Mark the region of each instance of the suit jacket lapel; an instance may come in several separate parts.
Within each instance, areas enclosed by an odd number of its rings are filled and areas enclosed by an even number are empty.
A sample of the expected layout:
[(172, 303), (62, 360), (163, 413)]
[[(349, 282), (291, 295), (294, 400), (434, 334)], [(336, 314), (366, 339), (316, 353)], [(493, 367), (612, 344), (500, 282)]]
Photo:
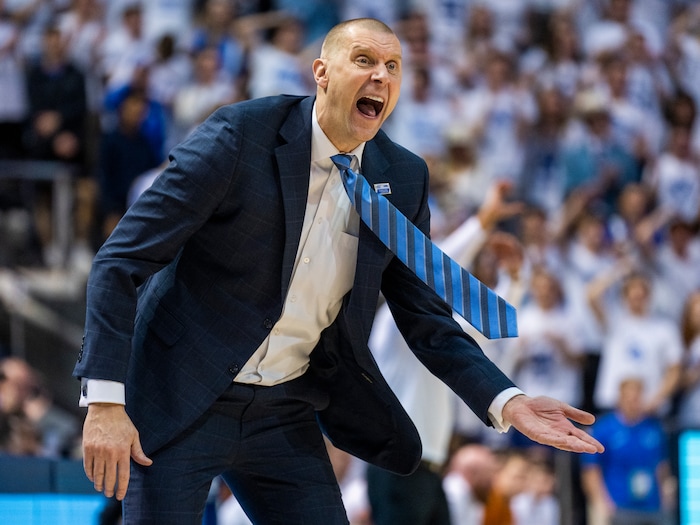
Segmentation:
[(285, 243), (282, 272), (282, 297), (286, 296), (300, 239), (307, 199), (309, 182), (309, 169), (311, 157), (311, 113), (314, 97), (309, 97), (293, 108), (279, 132), (280, 137), (286, 142), (275, 149), (280, 178), (280, 186), (284, 204), (285, 222)]

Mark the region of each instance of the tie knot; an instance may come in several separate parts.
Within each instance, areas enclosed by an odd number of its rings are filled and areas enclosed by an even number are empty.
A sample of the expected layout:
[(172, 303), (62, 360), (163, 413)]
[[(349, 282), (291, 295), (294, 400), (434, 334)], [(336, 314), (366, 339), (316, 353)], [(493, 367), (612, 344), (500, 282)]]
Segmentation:
[(330, 158), (339, 170), (345, 170), (350, 169), (353, 157), (352, 155), (342, 154), (336, 154)]

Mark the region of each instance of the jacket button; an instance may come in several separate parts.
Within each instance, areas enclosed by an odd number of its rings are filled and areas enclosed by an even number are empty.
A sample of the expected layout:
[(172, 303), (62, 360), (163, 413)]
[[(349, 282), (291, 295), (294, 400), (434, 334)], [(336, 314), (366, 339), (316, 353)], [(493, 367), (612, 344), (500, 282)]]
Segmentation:
[(263, 325), (266, 329), (270, 329), (272, 328), (274, 324), (272, 320), (268, 318), (264, 320)]
[(239, 370), (239, 366), (235, 365), (231, 365), (228, 370), (231, 374), (236, 375), (238, 374)]

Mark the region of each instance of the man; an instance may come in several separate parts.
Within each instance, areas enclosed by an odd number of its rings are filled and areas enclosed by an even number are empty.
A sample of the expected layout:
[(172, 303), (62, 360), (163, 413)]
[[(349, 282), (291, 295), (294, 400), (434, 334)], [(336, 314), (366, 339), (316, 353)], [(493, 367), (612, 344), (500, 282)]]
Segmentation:
[(645, 383), (642, 378), (632, 375), (621, 378), (618, 388), (618, 398), (615, 410), (602, 416), (591, 429), (592, 433), (608, 447), (605, 454), (596, 457), (582, 458), (582, 487), (591, 504), (591, 509), (597, 518), (596, 522), (604, 522), (613, 525), (658, 525), (666, 522), (664, 515), (673, 500), (666, 489), (672, 480), (668, 455), (667, 435), (660, 419), (646, 411), (645, 400)]
[(340, 152), (352, 153), (370, 183), (388, 183), (393, 202), (426, 233), (429, 228), (426, 163), (392, 142), (378, 129), (397, 103), (401, 80), (401, 46), (391, 30), (376, 20), (358, 20), (342, 24), (331, 30), (313, 67), (317, 97), (283, 97), (256, 100), (220, 109), (172, 153), (171, 164), (133, 205), (97, 255), (89, 283), (85, 341), (74, 374), (83, 379), (82, 395), (89, 406), (84, 428), (84, 466), (96, 489), (124, 500), (124, 523), (198, 523), (211, 479), (221, 473), (254, 523), (348, 523), (320, 430), (338, 447), (399, 474), (412, 472), (420, 460), (420, 442), (415, 429), (376, 367), (367, 345), (380, 288), (414, 352), (488, 423), (515, 427), (537, 440), (574, 451), (600, 452), (600, 445), (566, 418), (591, 424), (592, 416), (550, 399), (532, 399), (520, 393), (452, 319), (450, 308), (398, 261), (352, 211), (338, 174), (329, 157)]

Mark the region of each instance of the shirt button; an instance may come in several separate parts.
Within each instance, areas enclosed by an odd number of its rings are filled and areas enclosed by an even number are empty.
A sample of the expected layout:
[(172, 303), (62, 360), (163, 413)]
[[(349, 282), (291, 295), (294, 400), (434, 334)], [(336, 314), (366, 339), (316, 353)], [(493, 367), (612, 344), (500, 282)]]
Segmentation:
[(264, 320), (263, 324), (264, 328), (269, 329), (271, 329), (272, 328), (274, 324), (272, 320), (268, 318)]
[(290, 303), (291, 302), (293, 303), (297, 301), (297, 297), (296, 295), (292, 295), (290, 299)]
[(279, 329), (275, 329), (274, 332), (275, 335), (279, 335), (280, 334), (280, 330)]
[(304, 263), (307, 264), (310, 262), (310, 258), (309, 257), (305, 257), (303, 260)]

